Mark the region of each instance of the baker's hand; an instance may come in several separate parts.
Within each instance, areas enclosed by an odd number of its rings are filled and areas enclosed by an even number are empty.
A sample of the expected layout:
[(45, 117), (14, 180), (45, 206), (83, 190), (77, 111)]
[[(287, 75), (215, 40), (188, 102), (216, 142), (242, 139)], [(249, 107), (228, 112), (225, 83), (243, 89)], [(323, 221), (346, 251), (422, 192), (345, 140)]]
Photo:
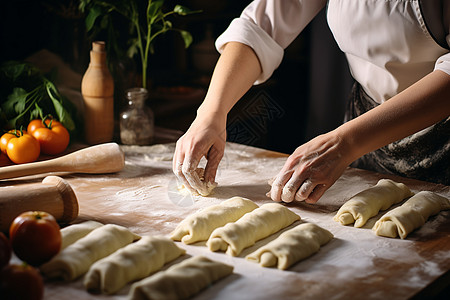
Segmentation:
[[(207, 195), (209, 193), (208, 188), (215, 180), (216, 173), (220, 162), (223, 156), (226, 142), (226, 118), (219, 115), (210, 114), (206, 116), (198, 116), (191, 125), (187, 132), (177, 141), (173, 161), (173, 171), (181, 183), (193, 194)], [(196, 171), (202, 157), (207, 158), (207, 163), (205, 167), (204, 176), (203, 180)]]
[(289, 157), (281, 170), (274, 179), (271, 185), (271, 189), (268, 195), (273, 201), (280, 202), (305, 201), (311, 203), (317, 202), (324, 193), (342, 174), (348, 165), (351, 164), (348, 146), (334, 131), (317, 137), (297, 148)]

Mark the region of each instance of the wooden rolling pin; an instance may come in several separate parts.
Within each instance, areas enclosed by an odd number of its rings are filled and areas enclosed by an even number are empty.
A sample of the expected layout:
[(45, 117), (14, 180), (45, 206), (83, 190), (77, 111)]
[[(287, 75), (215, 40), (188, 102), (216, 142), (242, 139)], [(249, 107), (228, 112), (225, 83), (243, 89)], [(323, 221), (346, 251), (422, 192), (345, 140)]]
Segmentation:
[(14, 218), (23, 212), (28, 211), (44, 211), (53, 215), (58, 222), (63, 223), (68, 223), (74, 220), (78, 215), (79, 210), (77, 198), (71, 186), (63, 179), (57, 176), (48, 176), (43, 179), (42, 183), (36, 183), (17, 185), (12, 186), (0, 187), (0, 230), (7, 233), (10, 225)]
[(117, 143), (107, 143), (89, 147), (88, 147), (60, 157), (43, 161), (3, 167), (0, 168), (0, 179), (14, 178), (24, 176), (55, 172), (86, 173), (96, 174), (105, 173), (111, 173), (121, 171), (125, 164), (124, 154)]

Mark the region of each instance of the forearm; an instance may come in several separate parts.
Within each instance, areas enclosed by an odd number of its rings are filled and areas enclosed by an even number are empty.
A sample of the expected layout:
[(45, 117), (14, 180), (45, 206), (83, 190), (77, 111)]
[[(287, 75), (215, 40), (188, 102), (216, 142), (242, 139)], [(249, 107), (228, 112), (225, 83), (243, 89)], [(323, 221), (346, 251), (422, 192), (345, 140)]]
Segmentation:
[(198, 110), (198, 114), (219, 114), (225, 116), (239, 99), (247, 92), (262, 72), (258, 58), (251, 48), (243, 44), (235, 42), (229, 42), (225, 47), (218, 61), (212, 76), (209, 88), (204, 101)]
[(402, 92), (382, 104), (362, 115), (340, 126), (336, 131), (346, 144), (350, 150), (349, 155), (349, 163), (363, 155), (379, 148), (417, 132), (442, 120), (450, 115), (450, 76), (442, 71), (434, 71)]

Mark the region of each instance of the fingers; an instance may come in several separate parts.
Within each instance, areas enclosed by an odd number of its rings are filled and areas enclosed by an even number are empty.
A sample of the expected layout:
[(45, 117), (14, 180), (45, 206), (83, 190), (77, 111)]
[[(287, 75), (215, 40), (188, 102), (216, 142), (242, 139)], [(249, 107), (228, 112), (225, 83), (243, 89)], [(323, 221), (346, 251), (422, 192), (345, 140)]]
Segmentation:
[(289, 170), (281, 170), (279, 174), (274, 178), (272, 184), (271, 183), (270, 197), (273, 201), (278, 202), (284, 201), (285, 202), (293, 202), (295, 193), (299, 186), (301, 182), (296, 178), (298, 177), (293, 175), (294, 172)]
[(179, 144), (177, 143), (173, 160), (173, 171), (180, 183), (192, 194), (199, 194), (203, 190), (202, 186), (203, 184), (200, 179), (199, 175), (195, 171), (197, 167), (200, 160), (192, 156), (185, 156), (185, 152), (181, 150)]
[(271, 190), (267, 194), (273, 201), (278, 202), (284, 202), (288, 203), (294, 201), (304, 201), (308, 203), (316, 203), (322, 196), (328, 188), (326, 184), (316, 183), (312, 180), (308, 178), (302, 182), (297, 176), (297, 178), (293, 176), (284, 184), (282, 179), (275, 179), (272, 184)]
[(296, 176), (292, 176), (291, 178), (286, 184), (283, 188), (281, 196), (281, 200), (288, 203), (294, 201), (298, 192), (299, 188), (301, 184), (302, 183), (300, 178)]
[(179, 161), (178, 161), (174, 163), (174, 172), (177, 178), (186, 189), (192, 194), (197, 194), (198, 192), (198, 191), (194, 189), (186, 178), (183, 171), (183, 163)]
[(196, 172), (199, 161), (195, 160), (191, 158), (185, 157), (185, 161), (183, 163), (181, 168), (183, 177), (185, 178), (191, 188), (192, 187), (199, 194), (204, 194), (205, 192), (204, 182), (201, 181), (200, 175)]
[(201, 158), (194, 157), (193, 155), (186, 155), (181, 151), (176, 151), (174, 156), (173, 165), (173, 171), (180, 183), (192, 194), (205, 196), (209, 194), (215, 186), (213, 184), (219, 163), (222, 156), (219, 154), (213, 155), (210, 160), (208, 156), (208, 161), (205, 170), (198, 168)]
[(207, 183), (214, 183), (219, 164), (223, 157), (224, 151), (220, 149), (217, 149), (213, 146), (208, 153), (207, 159), (207, 163), (205, 167), (204, 177), (204, 181)]
[(272, 185), (270, 192), (270, 197), (273, 201), (277, 202), (281, 202), (281, 195), (283, 190), (284, 184), (285, 183), (281, 181), (281, 179), (276, 178), (278, 179), (275, 179)]
[(329, 187), (325, 184), (318, 184), (320, 185), (316, 185), (314, 189), (307, 199), (306, 198), (305, 202), (310, 203), (316, 203), (323, 195), (328, 188)]
[(312, 179), (306, 179), (297, 191), (295, 195), (295, 200), (299, 201), (303, 201), (307, 199), (313, 191), (316, 186), (311, 180)]

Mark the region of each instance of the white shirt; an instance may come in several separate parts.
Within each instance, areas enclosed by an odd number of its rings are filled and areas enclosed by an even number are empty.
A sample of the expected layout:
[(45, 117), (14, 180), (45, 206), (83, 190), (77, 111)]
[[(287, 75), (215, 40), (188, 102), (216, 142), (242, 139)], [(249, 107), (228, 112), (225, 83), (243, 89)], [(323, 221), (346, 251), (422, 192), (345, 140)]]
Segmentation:
[[(450, 52), (437, 44), (428, 31), (420, 11), (418, 0), (259, 0), (255, 0), (246, 7), (239, 18), (233, 20), (226, 31), (216, 41), (216, 47), (220, 53), (225, 44), (231, 41), (241, 42), (251, 47), (257, 55), (262, 67), (262, 73), (254, 84), (262, 83), (267, 80), (282, 61), (285, 49), (328, 2), (327, 20), (334, 37), (340, 48), (346, 55), (352, 75), (362, 86), (368, 95), (378, 103), (384, 102), (434, 70), (439, 69), (450, 75)], [(450, 16), (447, 15), (446, 26), (450, 26)], [(445, 39), (450, 46), (450, 34)]]

